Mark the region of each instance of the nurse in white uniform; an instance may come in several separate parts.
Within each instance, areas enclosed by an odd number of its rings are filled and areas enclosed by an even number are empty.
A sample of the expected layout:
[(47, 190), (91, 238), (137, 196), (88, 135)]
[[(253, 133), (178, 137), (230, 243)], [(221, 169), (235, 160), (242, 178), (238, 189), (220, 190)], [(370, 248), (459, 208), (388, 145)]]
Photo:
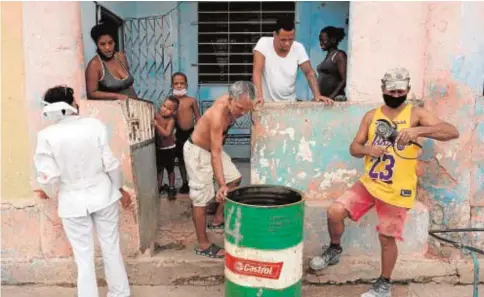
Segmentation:
[(58, 213), (72, 248), (78, 271), (77, 285), (78, 297), (99, 297), (95, 271), (94, 254), (93, 227), (96, 229), (102, 252), (105, 274), (108, 287), (108, 297), (130, 297), (130, 290), (120, 246), (119, 231), (119, 200), (125, 209), (131, 205), (131, 196), (122, 189), (123, 179), (119, 161), (113, 156), (108, 143), (106, 126), (97, 119), (79, 116), (72, 88), (61, 86), (49, 89), (44, 97), (43, 117), (55, 122), (39, 132), (34, 159), (38, 183), (41, 189), (36, 191), (43, 199), (58, 197)]

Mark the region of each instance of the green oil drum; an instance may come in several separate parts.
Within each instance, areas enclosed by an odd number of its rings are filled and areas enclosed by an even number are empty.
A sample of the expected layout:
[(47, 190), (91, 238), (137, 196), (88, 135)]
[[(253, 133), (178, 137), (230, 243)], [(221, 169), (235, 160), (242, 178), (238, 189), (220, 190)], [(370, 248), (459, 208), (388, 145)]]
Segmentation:
[(302, 289), (303, 261), (304, 205), (304, 198), (301, 192), (287, 187), (268, 185), (252, 185), (235, 189), (227, 197), (224, 211), (225, 217), (225, 297), (300, 297)]

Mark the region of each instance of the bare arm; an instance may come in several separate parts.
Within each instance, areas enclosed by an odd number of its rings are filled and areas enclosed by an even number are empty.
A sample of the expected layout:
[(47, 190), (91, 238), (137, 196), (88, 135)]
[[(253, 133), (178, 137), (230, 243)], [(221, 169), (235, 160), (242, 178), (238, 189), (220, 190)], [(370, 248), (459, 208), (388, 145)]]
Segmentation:
[(335, 59), (336, 64), (339, 74), (342, 79), (341, 81), (330, 96), (330, 98), (334, 99), (340, 91), (342, 89), (346, 86), (346, 75), (347, 61), (347, 57), (345, 53), (341, 51), (336, 54)]
[(222, 152), (223, 136), (223, 132), (222, 121), (221, 116), (217, 116), (216, 118), (212, 118), (210, 131), (211, 143), (210, 149), (211, 153), (211, 161), (215, 177), (220, 187), (224, 186), (226, 185), (223, 172), (222, 161)]
[(263, 54), (258, 51), (254, 50), (253, 53), (253, 74), (252, 78), (254, 86), (256, 87), (257, 93), (257, 97), (262, 98), (263, 100), (264, 93), (263, 95), (262, 84), (262, 74), (265, 62), (265, 58)]
[(90, 61), (85, 72), (86, 86), (87, 95), (89, 99), (107, 99), (118, 100), (120, 96), (116, 93), (106, 92), (100, 91), (98, 90), (99, 86), (98, 87), (98, 82), (101, 78), (100, 74), (102, 65), (100, 63), (98, 59), (94, 58), (94, 59)]
[(300, 65), (301, 69), (303, 72), (305, 76), (312, 91), (314, 98), (318, 98), (321, 96), (319, 90), (319, 88), (317, 82), (316, 75), (313, 69), (309, 60)]
[(157, 119), (159, 119), (162, 117), (158, 114), (156, 114), (155, 117), (154, 124), (157, 130), (160, 134), (161, 136), (165, 137), (169, 137), (173, 132), (175, 124), (175, 120), (173, 119), (171, 119), (168, 123), (166, 127), (161, 126), (158, 122)]
[(415, 107), (418, 117), (418, 121), (419, 127), (416, 127), (419, 137), (424, 137), (433, 139), (441, 141), (448, 141), (459, 137), (459, 132), (455, 126), (451, 124), (440, 119), (432, 113), (426, 109), (421, 107)]
[(197, 100), (194, 98), (193, 97), (193, 102), (192, 106), (193, 112), (194, 113), (196, 122), (198, 122), (201, 116), (200, 113)]
[(368, 140), (368, 129), (374, 112), (372, 111), (366, 113), (362, 120), (360, 124), (359, 129), (353, 141), (350, 146), (350, 154), (354, 157), (358, 158), (362, 158), (369, 154), (369, 148), (366, 144)]

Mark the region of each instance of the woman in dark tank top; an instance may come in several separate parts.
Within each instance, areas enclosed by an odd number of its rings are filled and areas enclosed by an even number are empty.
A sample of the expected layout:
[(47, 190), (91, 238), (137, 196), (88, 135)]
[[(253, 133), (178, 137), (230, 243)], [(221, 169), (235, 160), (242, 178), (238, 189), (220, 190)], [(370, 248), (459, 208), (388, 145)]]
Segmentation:
[(130, 72), (127, 60), (123, 53), (115, 51), (115, 42), (113, 38), (115, 29), (105, 24), (100, 24), (92, 28), (91, 32), (91, 36), (96, 44), (97, 50), (97, 55), (91, 59), (86, 70), (86, 86), (88, 99), (101, 99), (124, 100), (137, 97), (133, 87), (134, 82), (134, 78)]
[(319, 36), (321, 48), (322, 50), (327, 52), (325, 59), (317, 66), (319, 90), (322, 96), (329, 97), (335, 101), (346, 101), (345, 89), (346, 83), (346, 75), (347, 57), (345, 52), (338, 49), (338, 45), (345, 37), (344, 29), (329, 26), (322, 29)]

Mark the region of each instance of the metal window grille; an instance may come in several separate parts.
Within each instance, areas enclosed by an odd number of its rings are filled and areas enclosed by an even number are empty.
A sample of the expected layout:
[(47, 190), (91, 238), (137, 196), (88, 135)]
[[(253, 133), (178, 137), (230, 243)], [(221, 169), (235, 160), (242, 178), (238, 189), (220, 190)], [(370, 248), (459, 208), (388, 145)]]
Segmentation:
[(135, 79), (134, 87), (137, 93), (138, 97), (151, 101), (158, 106), (167, 95), (171, 88), (171, 76), (173, 71), (172, 56), (173, 58), (172, 23), (173, 12), (167, 15), (146, 17), (131, 19), (126, 19), (124, 23), (124, 46), (130, 69)]
[(251, 80), (253, 59), (252, 51), (258, 40), (263, 36), (272, 36), (277, 18), (283, 16), (295, 18), (295, 2), (198, 2), (198, 64), (193, 65), (199, 67), (199, 84), (229, 84), (238, 80)]

